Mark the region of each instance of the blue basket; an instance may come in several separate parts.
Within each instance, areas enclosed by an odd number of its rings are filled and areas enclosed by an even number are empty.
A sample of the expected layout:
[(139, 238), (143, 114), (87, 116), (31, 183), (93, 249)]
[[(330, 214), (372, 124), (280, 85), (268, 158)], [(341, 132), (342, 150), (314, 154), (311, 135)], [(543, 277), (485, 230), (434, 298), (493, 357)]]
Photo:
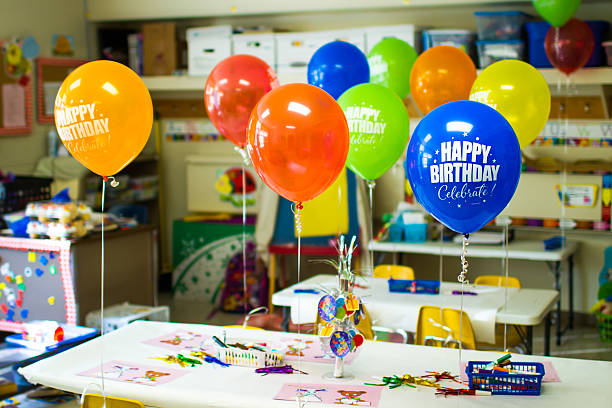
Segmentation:
[(389, 279), (388, 282), (390, 292), (406, 293), (423, 294), (433, 294), (431, 295), (439, 294), (440, 286), (440, 281), (424, 280), (405, 280)]
[[(529, 22), (525, 24), (528, 37), (529, 59), (529, 63), (537, 68), (551, 68), (552, 66), (546, 55), (544, 45), (546, 35), (550, 27), (549, 22)], [(594, 47), (593, 52), (586, 64), (585, 67), (595, 67), (605, 65), (605, 51), (602, 45), (602, 42), (609, 27), (609, 22), (597, 20), (595, 21), (585, 21), (593, 33), (594, 41)]]
[(535, 362), (511, 362), (512, 369), (527, 372), (532, 372), (535, 374), (512, 374), (503, 372), (485, 373), (474, 372), (475, 369), (482, 368), (488, 365), (491, 361), (469, 361), (466, 370), (469, 380), (469, 388), (476, 390), (489, 391), (493, 394), (504, 395), (540, 395), (541, 391), (541, 385), (545, 372), (543, 364)]
[(403, 239), (405, 242), (414, 243), (425, 242), (427, 233), (427, 224), (403, 224)]

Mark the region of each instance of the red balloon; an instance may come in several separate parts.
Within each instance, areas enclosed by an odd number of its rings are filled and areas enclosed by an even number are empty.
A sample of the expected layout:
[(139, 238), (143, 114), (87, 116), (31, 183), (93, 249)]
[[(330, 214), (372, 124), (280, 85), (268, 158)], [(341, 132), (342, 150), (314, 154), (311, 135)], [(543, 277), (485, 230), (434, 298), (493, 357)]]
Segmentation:
[(251, 112), (259, 100), (272, 89), (278, 87), (279, 83), (275, 73), (266, 62), (256, 57), (248, 55), (234, 55), (223, 60), (217, 64), (209, 75), (205, 87), (205, 106), (209, 117), (215, 127), (228, 139), (240, 147), (244, 147), (246, 143), (246, 129)]
[(248, 126), (248, 140), (247, 149), (255, 169), (264, 182), (277, 193), (291, 201), (299, 203), (313, 199), (327, 189), (336, 179), (345, 165), (349, 147), (349, 134), (348, 125), (343, 111), (334, 99), (328, 93), (317, 87), (307, 84), (294, 83), (281, 86), (271, 91), (262, 98), (253, 111)]
[(594, 40), (592, 32), (588, 25), (578, 19), (572, 18), (568, 23), (561, 27), (557, 27), (551, 26), (545, 38), (545, 52), (550, 62), (558, 69), (568, 75), (573, 72), (583, 67), (589, 59), (593, 51), (594, 45)]

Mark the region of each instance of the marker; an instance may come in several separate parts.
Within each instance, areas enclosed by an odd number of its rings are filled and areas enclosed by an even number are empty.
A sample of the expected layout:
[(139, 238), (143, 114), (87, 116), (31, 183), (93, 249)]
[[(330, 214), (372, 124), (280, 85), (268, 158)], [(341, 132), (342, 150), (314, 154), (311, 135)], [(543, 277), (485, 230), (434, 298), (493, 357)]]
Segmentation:
[(221, 347), (225, 348), (229, 348), (228, 346), (217, 337), (216, 336), (212, 336), (213, 340)]

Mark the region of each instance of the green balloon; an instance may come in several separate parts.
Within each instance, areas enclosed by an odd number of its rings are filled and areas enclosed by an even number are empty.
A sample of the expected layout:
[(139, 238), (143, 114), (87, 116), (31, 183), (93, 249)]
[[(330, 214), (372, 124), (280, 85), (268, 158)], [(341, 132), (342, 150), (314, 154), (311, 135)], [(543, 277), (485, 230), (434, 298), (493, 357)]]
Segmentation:
[(555, 27), (560, 27), (566, 24), (570, 20), (577, 10), (582, 0), (533, 0), (533, 4), (538, 13), (548, 22)]
[(349, 126), (350, 142), (347, 160), (347, 166), (364, 180), (374, 180), (381, 176), (397, 162), (406, 148), (410, 127), (407, 111), (401, 99), (391, 90), (380, 85), (368, 83), (354, 86), (341, 95), (338, 102), (343, 110)]
[(400, 98), (404, 99), (410, 92), (410, 76), (412, 67), (418, 56), (414, 48), (409, 44), (404, 41), (393, 37), (389, 37), (382, 40), (374, 46), (368, 55), (368, 61), (370, 68), (370, 82), (376, 84), (386, 87), (394, 91)]

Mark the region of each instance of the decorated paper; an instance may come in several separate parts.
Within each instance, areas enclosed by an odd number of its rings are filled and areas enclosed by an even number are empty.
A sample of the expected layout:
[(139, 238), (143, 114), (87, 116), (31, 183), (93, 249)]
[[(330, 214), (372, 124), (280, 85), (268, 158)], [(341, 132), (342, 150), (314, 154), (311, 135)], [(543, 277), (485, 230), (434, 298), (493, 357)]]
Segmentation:
[[(113, 360), (108, 362), (103, 365), (104, 380), (117, 381), (141, 385), (154, 386), (162, 385), (171, 382), (189, 372), (185, 370), (172, 369), (164, 366), (153, 366)], [(100, 366), (96, 367), (80, 373), (76, 375), (81, 376), (99, 378), (101, 373)]]
[(336, 317), (337, 311), (337, 304), (333, 297), (329, 295), (324, 295), (320, 300), (318, 306), (318, 312), (321, 319), (327, 322), (332, 320)]
[(296, 396), (298, 389), (302, 396), (302, 400), (307, 403), (315, 403), (377, 407), (379, 402), (381, 391), (380, 387), (364, 385), (336, 384), (309, 384), (285, 383), (277, 394), (274, 399), (279, 400), (296, 401)]
[(143, 341), (143, 343), (170, 350), (174, 351), (189, 350), (204, 350), (211, 347), (209, 342), (206, 341), (212, 337), (210, 335), (198, 333), (186, 330), (177, 330), (172, 332), (149, 340)]

